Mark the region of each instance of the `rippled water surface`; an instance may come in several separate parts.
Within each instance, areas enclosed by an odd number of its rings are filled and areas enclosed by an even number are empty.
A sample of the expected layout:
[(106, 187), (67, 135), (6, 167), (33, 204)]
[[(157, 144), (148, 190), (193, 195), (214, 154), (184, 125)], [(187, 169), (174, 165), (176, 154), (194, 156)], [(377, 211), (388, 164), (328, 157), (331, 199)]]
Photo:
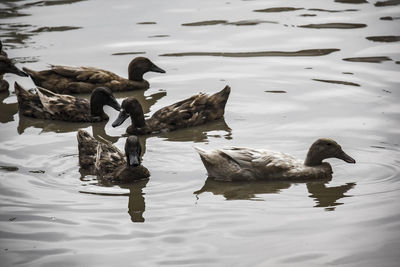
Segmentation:
[[(86, 124), (43, 121), (19, 116), (13, 86), (0, 96), (0, 266), (338, 266), (398, 266), (400, 259), (400, 90), (400, 2), (371, 0), (245, 1), (234, 0), (222, 1), (156, 1), (56, 0), (34, 1), (0, 1), (0, 37), (8, 54), (18, 65), (40, 70), (51, 64), (82, 65), (104, 68), (126, 77), (128, 64), (134, 56), (147, 56), (168, 73), (146, 73), (151, 86), (148, 90), (116, 94), (119, 101), (128, 96), (138, 97), (148, 116), (162, 107), (202, 91), (212, 93), (229, 84), (232, 90), (223, 120), (195, 128), (140, 138), (145, 147), (143, 163), (151, 172), (150, 180), (128, 185), (107, 185), (79, 170), (76, 129), (83, 128), (112, 142), (122, 150), (125, 140), (124, 133), (129, 121), (114, 129), (110, 123)], [(354, 166), (332, 158), (334, 173), (332, 181), (239, 183), (220, 183), (208, 179), (204, 167), (192, 146), (208, 149), (226, 146), (242, 146), (283, 151), (303, 159), (311, 143), (319, 137), (331, 137), (339, 142), (347, 153), (358, 161)], [(30, 79), (8, 74), (3, 76), (11, 85), (16, 81), (26, 87), (35, 87)], [(106, 111), (113, 120), (117, 115), (117, 111), (107, 107)]]

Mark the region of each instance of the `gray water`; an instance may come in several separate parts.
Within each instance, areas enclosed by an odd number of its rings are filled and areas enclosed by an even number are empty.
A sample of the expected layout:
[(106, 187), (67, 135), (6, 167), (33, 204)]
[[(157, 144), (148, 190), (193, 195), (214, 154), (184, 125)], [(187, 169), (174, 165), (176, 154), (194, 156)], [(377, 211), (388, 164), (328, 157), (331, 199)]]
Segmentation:
[[(232, 88), (224, 119), (204, 126), (140, 138), (145, 147), (143, 163), (151, 172), (150, 180), (123, 186), (105, 184), (79, 170), (76, 130), (82, 128), (109, 140), (122, 150), (125, 140), (124, 134), (129, 121), (116, 129), (110, 126), (118, 111), (106, 107), (112, 121), (91, 125), (37, 120), (20, 116), (13, 88), (0, 96), (0, 266), (398, 266), (400, 258), (400, 104), (400, 64), (400, 2), (368, 0), (247, 1), (177, 0), (165, 1), (97, 0), (0, 1), (0, 35), (9, 57), (15, 58), (18, 66), (41, 70), (52, 64), (93, 66), (106, 69), (126, 77), (128, 63), (136, 56), (146, 56), (168, 72), (145, 74), (151, 85), (149, 90), (117, 94), (118, 102), (129, 95), (139, 98), (148, 116), (163, 107), (202, 91), (212, 93), (222, 89), (228, 83)], [(282, 151), (303, 159), (311, 143), (319, 137), (333, 137), (358, 163), (353, 165), (331, 158), (334, 173), (332, 181), (240, 183), (219, 183), (207, 179), (206, 172), (193, 146), (209, 149), (227, 146), (241, 146)], [(8, 74), (4, 78), (12, 85), (16, 81), (28, 89), (35, 86), (30, 79)]]

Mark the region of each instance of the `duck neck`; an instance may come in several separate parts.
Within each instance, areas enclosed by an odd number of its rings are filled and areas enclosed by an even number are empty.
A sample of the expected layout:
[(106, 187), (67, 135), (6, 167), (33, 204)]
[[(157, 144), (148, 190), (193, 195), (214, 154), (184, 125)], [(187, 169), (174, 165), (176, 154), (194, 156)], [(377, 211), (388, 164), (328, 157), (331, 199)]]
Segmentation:
[(129, 72), (129, 80), (133, 81), (137, 81), (139, 82), (143, 81), (143, 75), (144, 73), (140, 71), (136, 70), (137, 71), (133, 70)]
[(90, 101), (90, 108), (91, 116), (102, 116), (105, 114), (103, 110), (103, 107), (104, 105), (101, 101), (96, 95), (92, 94)]
[(319, 155), (317, 153), (313, 153), (312, 149), (311, 151), (310, 149), (307, 155), (306, 159), (304, 163), (307, 166), (317, 166), (322, 164), (322, 160), (325, 158), (323, 158)]
[(140, 108), (140, 113), (138, 110), (134, 115), (132, 114), (130, 115), (131, 119), (131, 124), (136, 128), (141, 128), (145, 126), (146, 125), (146, 121), (145, 120), (143, 111)]

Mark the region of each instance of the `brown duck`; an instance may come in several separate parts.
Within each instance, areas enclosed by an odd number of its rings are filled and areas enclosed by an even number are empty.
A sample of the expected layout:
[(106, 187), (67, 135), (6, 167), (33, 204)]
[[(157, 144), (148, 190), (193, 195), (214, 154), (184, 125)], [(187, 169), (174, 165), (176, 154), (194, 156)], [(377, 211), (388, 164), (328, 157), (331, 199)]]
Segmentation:
[(344, 152), (339, 144), (333, 140), (328, 138), (320, 138), (312, 144), (307, 154), (305, 161), (299, 160), (290, 155), (284, 153), (258, 149), (240, 148), (235, 147), (208, 151), (195, 147), (210, 177), (216, 180), (225, 181), (240, 181), (263, 180), (293, 180), (316, 179), (325, 179), (332, 178), (332, 166), (327, 162), (322, 161), (329, 158), (337, 158), (349, 163), (355, 163), (356, 161)]
[(202, 93), (193, 96), (189, 98), (163, 108), (154, 113), (149, 119), (145, 120), (142, 107), (138, 101), (132, 97), (126, 98), (122, 103), (121, 110), (117, 119), (113, 122), (112, 126), (115, 127), (120, 125), (129, 117), (131, 117), (132, 123), (125, 131), (129, 134), (141, 135), (155, 133), (172, 131), (177, 129), (190, 127), (200, 125), (221, 118), (224, 114), (225, 106), (230, 93), (230, 87), (227, 86), (219, 92), (210, 96), (206, 94)]
[(127, 183), (142, 179), (148, 178), (150, 175), (148, 169), (141, 165), (141, 146), (137, 137), (135, 136), (130, 136), (126, 139), (125, 148), (125, 155), (116, 147), (110, 143), (102, 143), (93, 138), (89, 133), (83, 130), (78, 130), (77, 137), (78, 141), (79, 159), (80, 166), (84, 169), (86, 169), (106, 180), (119, 183)]
[(52, 65), (50, 70), (34, 71), (24, 67), (23, 70), (29, 74), (36, 85), (57, 93), (64, 94), (91, 93), (96, 87), (105, 87), (110, 88), (112, 92), (120, 91), (137, 90), (149, 88), (149, 82), (143, 79), (143, 75), (147, 72), (152, 71), (154, 72), (165, 73), (165, 71), (154, 64), (148, 58), (142, 57), (137, 57), (131, 61), (128, 67), (128, 79), (123, 78), (109, 71), (91, 67), (76, 67)]
[(0, 56), (0, 92), (8, 90), (9, 86), (9, 83), (5, 80), (3, 80), (3, 75), (6, 73), (11, 73), (24, 77), (28, 77), (28, 75), (24, 72), (17, 68), (13, 63), (7, 56), (1, 55)]
[(110, 106), (119, 111), (120, 110), (120, 106), (109, 88), (103, 87), (96, 88), (92, 93), (90, 99), (90, 103), (87, 99), (78, 98), (68, 95), (63, 95), (54, 93), (43, 88), (38, 87), (36, 93), (29, 92), (23, 88), (17, 83), (15, 83), (15, 92), (17, 96), (19, 112), (26, 116), (42, 119), (57, 120), (75, 122), (96, 122), (108, 120), (108, 116), (104, 113), (103, 108), (104, 104)]

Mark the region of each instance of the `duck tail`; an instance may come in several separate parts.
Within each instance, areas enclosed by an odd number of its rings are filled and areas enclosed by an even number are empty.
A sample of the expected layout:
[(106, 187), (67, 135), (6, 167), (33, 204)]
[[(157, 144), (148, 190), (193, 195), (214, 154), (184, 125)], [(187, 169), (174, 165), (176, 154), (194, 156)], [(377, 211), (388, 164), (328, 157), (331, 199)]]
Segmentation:
[(202, 161), (208, 172), (210, 166), (212, 165), (212, 160), (209, 156), (209, 152), (198, 147), (194, 147), (194, 148), (198, 153), (199, 154)]
[(214, 94), (209, 97), (209, 103), (211, 103), (213, 107), (213, 113), (214, 111), (213, 117), (214, 119), (218, 119), (224, 115), (225, 109), (226, 104), (231, 90), (230, 86), (226, 85), (222, 90)]
[(99, 142), (90, 135), (87, 131), (80, 129), (79, 129), (77, 133), (78, 146), (79, 156), (79, 163), (81, 167), (87, 169), (93, 167), (94, 167), (95, 160), (97, 153), (97, 146)]
[(36, 96), (32, 93), (23, 88), (19, 83), (15, 82), (14, 85), (15, 93), (17, 97), (17, 102), (18, 100), (19, 105), (30, 102), (33, 97), (35, 97)]
[(40, 84), (43, 80), (43, 79), (40, 74), (39, 72), (32, 70), (26, 67), (24, 67), (22, 68), (24, 72), (28, 74), (34, 82), (36, 84)]

